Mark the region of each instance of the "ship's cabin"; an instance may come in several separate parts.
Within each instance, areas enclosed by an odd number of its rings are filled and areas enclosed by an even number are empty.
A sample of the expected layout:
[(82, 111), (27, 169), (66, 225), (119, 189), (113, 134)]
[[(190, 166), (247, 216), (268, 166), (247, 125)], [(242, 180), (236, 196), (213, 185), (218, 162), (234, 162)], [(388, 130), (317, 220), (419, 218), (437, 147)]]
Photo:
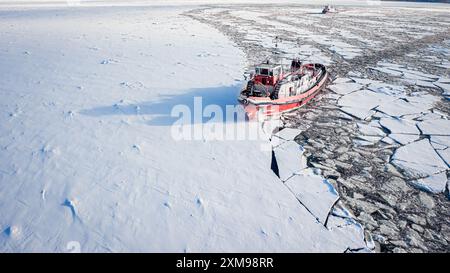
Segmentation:
[(283, 70), (281, 65), (261, 64), (255, 68), (255, 76), (254, 78), (255, 82), (265, 85), (269, 85), (274, 86), (278, 81), (282, 79), (282, 74)]
[(272, 77), (273, 76), (277, 76), (281, 75), (282, 70), (281, 65), (270, 65), (264, 64), (255, 68), (255, 74), (257, 75), (264, 76), (268, 76)]

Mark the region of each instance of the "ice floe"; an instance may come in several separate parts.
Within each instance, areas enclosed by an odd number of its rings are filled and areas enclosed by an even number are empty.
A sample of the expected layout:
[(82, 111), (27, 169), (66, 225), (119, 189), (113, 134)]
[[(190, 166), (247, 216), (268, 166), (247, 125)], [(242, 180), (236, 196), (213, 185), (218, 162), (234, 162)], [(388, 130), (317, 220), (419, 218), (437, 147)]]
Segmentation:
[(396, 77), (402, 76), (402, 73), (396, 70), (390, 69), (392, 68), (384, 67), (371, 67), (371, 69), (388, 74), (392, 76), (398, 76)]
[[(365, 241), (364, 228), (353, 217), (349, 216), (343, 216), (338, 210), (334, 208), (332, 213), (328, 216), (327, 228), (333, 232), (345, 238), (349, 238), (346, 240), (352, 243), (349, 244), (349, 251), (367, 250), (374, 249), (374, 244), (372, 240)], [(364, 243), (362, 242), (364, 239)]]
[(433, 145), (435, 144), (440, 145), (440, 148), (438, 149), (444, 149), (448, 147), (450, 147), (450, 136), (443, 136), (435, 135), (431, 135), (430, 138), (430, 140)]
[(303, 155), (303, 149), (300, 145), (293, 141), (287, 141), (275, 147), (273, 150), (276, 160), (276, 164), (278, 168), (278, 174), (281, 180), (285, 181), (295, 174), (299, 172), (303, 169), (307, 168), (307, 163), (306, 159)]
[(428, 139), (422, 139), (424, 140), (417, 141), (398, 148), (395, 152), (392, 157), (392, 163), (403, 170), (408, 177), (413, 178), (423, 178), (446, 170), (448, 167), (431, 145)]
[(390, 135), (389, 133), (389, 138), (390, 138), (394, 140), (398, 143), (404, 145), (415, 141), (419, 139), (419, 135), (402, 134), (396, 133), (391, 133)]
[(396, 117), (400, 117), (406, 115), (410, 115), (420, 113), (422, 113), (430, 109), (432, 107), (427, 107), (427, 104), (413, 103), (409, 102), (404, 99), (396, 99), (398, 100), (391, 101), (384, 103), (378, 107), (377, 106), (377, 110), (382, 112), (388, 115)]
[(338, 104), (341, 108), (342, 111), (356, 117), (361, 119), (365, 119), (370, 116), (374, 114), (373, 109), (383, 103), (394, 100), (396, 99), (386, 94), (379, 93), (367, 90), (360, 90), (362, 91), (357, 91), (344, 96), (338, 100)]
[(343, 95), (351, 93), (358, 90), (362, 88), (362, 85), (352, 82), (345, 82), (341, 83), (336, 83), (332, 85), (329, 86), (329, 89), (338, 94)]
[(353, 80), (349, 78), (341, 78), (340, 77), (336, 78), (333, 82), (333, 84), (337, 84), (350, 82)]
[(289, 128), (285, 128), (281, 130), (273, 135), (274, 136), (288, 141), (293, 140), (294, 140), (296, 136), (297, 136), (302, 132), (298, 129)]
[(443, 96), (448, 97), (450, 97), (450, 84), (446, 83), (441, 83), (437, 82), (433, 84), (437, 85), (436, 86), (440, 88), (443, 92)]
[(432, 135), (446, 136), (450, 136), (450, 120), (444, 119), (438, 119), (434, 120), (428, 120), (421, 122), (417, 124), (423, 134)]
[(436, 151), (441, 157), (450, 169), (450, 148), (445, 148), (447, 149), (437, 150)]
[(298, 173), (287, 180), (285, 184), (295, 195), (298, 200), (323, 224), (325, 224), (330, 211), (339, 198), (338, 194), (334, 188), (326, 179), (319, 175), (314, 174), (312, 170), (307, 169)]
[(368, 85), (368, 89), (375, 92), (381, 93), (392, 96), (395, 96), (404, 94), (405, 90), (404, 86), (393, 85), (384, 83), (372, 83)]
[(387, 129), (392, 133), (401, 134), (408, 134), (419, 135), (420, 131), (418, 130), (414, 121), (406, 120), (407, 119), (387, 118), (381, 118), (379, 121), (380, 125)]
[(447, 177), (445, 172), (440, 172), (442, 173), (435, 174), (425, 178), (415, 180), (411, 180), (410, 183), (419, 188), (428, 192), (435, 193), (440, 193), (445, 191), (445, 189), (447, 182)]

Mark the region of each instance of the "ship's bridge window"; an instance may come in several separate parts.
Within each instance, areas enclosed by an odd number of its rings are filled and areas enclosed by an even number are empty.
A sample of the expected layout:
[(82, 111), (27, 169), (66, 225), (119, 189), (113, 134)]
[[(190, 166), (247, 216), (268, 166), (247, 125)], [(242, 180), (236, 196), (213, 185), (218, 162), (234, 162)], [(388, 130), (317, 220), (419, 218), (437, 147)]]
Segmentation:
[(267, 76), (272, 72), (269, 69), (265, 68), (256, 68), (256, 74), (261, 75)]

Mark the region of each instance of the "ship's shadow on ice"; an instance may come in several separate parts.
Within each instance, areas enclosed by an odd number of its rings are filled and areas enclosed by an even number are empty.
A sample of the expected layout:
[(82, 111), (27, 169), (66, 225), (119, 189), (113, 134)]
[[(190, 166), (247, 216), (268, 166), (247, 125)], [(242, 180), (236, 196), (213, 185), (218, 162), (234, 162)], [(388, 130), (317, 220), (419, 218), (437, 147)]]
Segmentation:
[(202, 114), (207, 106), (213, 106), (213, 112), (221, 111), (224, 123), (231, 121), (225, 119), (227, 107), (235, 107), (238, 105), (237, 98), (241, 84), (237, 85), (208, 88), (201, 88), (191, 89), (184, 93), (172, 95), (160, 95), (153, 100), (143, 102), (121, 101), (113, 105), (101, 106), (88, 109), (79, 110), (80, 114), (94, 117), (127, 115), (128, 116), (136, 116), (143, 115), (148, 116), (148, 124), (158, 126), (168, 126), (173, 125), (176, 121), (180, 119), (180, 115), (172, 115), (172, 111), (177, 114), (179, 109), (189, 110), (191, 117), (192, 123), (206, 122), (214, 118), (215, 113), (211, 116), (198, 119), (194, 119), (195, 111), (201, 111)]

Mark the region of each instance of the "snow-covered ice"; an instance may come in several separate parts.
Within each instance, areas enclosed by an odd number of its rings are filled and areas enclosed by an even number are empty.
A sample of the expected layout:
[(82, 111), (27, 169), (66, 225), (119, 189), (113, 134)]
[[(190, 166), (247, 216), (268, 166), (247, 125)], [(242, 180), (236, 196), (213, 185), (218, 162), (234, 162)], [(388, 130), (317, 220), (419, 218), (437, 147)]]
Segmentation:
[(438, 119), (434, 120), (428, 120), (421, 122), (417, 124), (418, 126), (421, 130), (423, 134), (431, 135), (444, 136), (450, 136), (450, 120), (444, 119)]
[[(260, 148), (268, 143), (268, 139), (220, 141), (206, 139), (194, 140), (175, 140), (172, 135), (172, 124), (177, 118), (170, 115), (174, 105), (184, 105), (193, 110), (195, 97), (201, 97), (204, 105), (217, 105), (221, 110), (227, 105), (234, 105), (245, 64), (244, 54), (217, 30), (181, 15), (187, 7), (92, 7), (76, 9), (57, 8), (2, 10), (0, 50), (0, 90), (2, 97), (0, 104), (0, 229), (5, 231), (0, 238), (0, 251), (67, 252), (71, 242), (79, 242), (83, 252), (200, 251), (325, 251), (342, 252), (354, 245), (363, 245), (365, 239), (341, 229), (328, 229), (310, 211), (316, 212), (322, 221), (331, 207), (331, 202), (313, 202), (316, 192), (302, 195), (311, 207), (309, 211), (271, 170), (272, 153)], [(286, 130), (276, 137), (287, 141), (274, 149), (280, 173), (286, 174), (285, 179), (306, 166), (299, 145), (292, 141), (298, 131)], [(322, 205), (327, 209), (315, 210)]]
[(442, 160), (431, 145), (428, 139), (423, 139), (398, 148), (392, 158), (392, 163), (400, 167), (407, 172), (410, 177), (417, 178), (426, 177), (446, 170), (447, 166)]
[(331, 84), (328, 88), (334, 92), (342, 95), (348, 94), (358, 90), (362, 88), (362, 87), (360, 84), (352, 82), (345, 82), (341, 83), (337, 82), (332, 85)]
[[(0, 8), (0, 191), (0, 251), (68, 251), (74, 242), (80, 242), (81, 251), (96, 252), (139, 251), (314, 251), (363, 252), (381, 245), (383, 250), (435, 251), (445, 247), (445, 222), (447, 203), (425, 200), (428, 207), (436, 206), (417, 227), (408, 222), (402, 229), (400, 220), (423, 211), (415, 200), (419, 191), (405, 184), (437, 194), (448, 188), (450, 139), (448, 119), (449, 77), (448, 73), (449, 41), (444, 31), (449, 25), (446, 7), (415, 4), (383, 3), (375, 7), (344, 5), (332, 16), (318, 14), (317, 2), (309, 1), (316, 6), (263, 5), (246, 4), (235, 6), (222, 0), (220, 6), (198, 6), (197, 0), (181, 6), (173, 1), (128, 4), (119, 1), (108, 7), (82, 1), (82, 7), (52, 7), (47, 3), (38, 8)], [(178, 119), (170, 113), (178, 105), (194, 111), (197, 97), (203, 105), (223, 110), (229, 105), (235, 105), (244, 69), (272, 54), (288, 58), (295, 55), (305, 62), (319, 62), (327, 65), (334, 80), (321, 98), (298, 112), (290, 113), (301, 129), (285, 128), (271, 136), (272, 130), (284, 124), (263, 124), (266, 135), (255, 140), (217, 140), (213, 132), (206, 132), (195, 140), (175, 140), (172, 124)], [(210, 116), (194, 120), (195, 128), (221, 125)], [(426, 230), (411, 241), (411, 229)], [(364, 229), (375, 233), (376, 246)], [(440, 239), (421, 242), (429, 236)], [(344, 209), (348, 205), (357, 217)]]
[(281, 130), (273, 135), (275, 137), (281, 138), (281, 139), (289, 141), (294, 140), (296, 136), (298, 136), (301, 132), (300, 130), (291, 128), (285, 128)]
[(398, 117), (415, 114), (422, 113), (430, 109), (431, 107), (426, 104), (420, 103), (414, 103), (407, 101), (407, 98), (402, 98), (396, 100), (385, 103), (384, 103), (378, 107), (377, 106), (377, 110), (391, 116)]
[(276, 163), (278, 168), (278, 173), (281, 180), (285, 181), (298, 172), (303, 169), (307, 168), (306, 159), (303, 155), (303, 149), (300, 145), (293, 141), (287, 141), (278, 146), (274, 148), (274, 155), (276, 159)]
[(374, 114), (373, 109), (383, 103), (391, 101), (395, 99), (388, 95), (367, 90), (361, 90), (349, 94), (342, 97), (338, 100), (338, 104), (343, 112), (347, 113), (360, 119), (365, 119), (369, 117)]
[(409, 134), (416, 135), (418, 136), (420, 132), (416, 126), (416, 122), (405, 119), (391, 118), (381, 118), (379, 121), (380, 125), (387, 129), (392, 133), (399, 134)]
[(445, 173), (446, 172), (442, 172), (437, 174), (431, 175), (428, 177), (423, 178), (411, 181), (412, 184), (419, 188), (432, 193), (441, 193), (445, 191), (445, 189), (447, 182), (447, 177)]
[(325, 224), (328, 218), (328, 216), (332, 208), (339, 198), (338, 194), (334, 188), (327, 180), (320, 176), (315, 174), (309, 169), (298, 173), (285, 182), (286, 186), (294, 193), (296, 197), (321, 223)]

